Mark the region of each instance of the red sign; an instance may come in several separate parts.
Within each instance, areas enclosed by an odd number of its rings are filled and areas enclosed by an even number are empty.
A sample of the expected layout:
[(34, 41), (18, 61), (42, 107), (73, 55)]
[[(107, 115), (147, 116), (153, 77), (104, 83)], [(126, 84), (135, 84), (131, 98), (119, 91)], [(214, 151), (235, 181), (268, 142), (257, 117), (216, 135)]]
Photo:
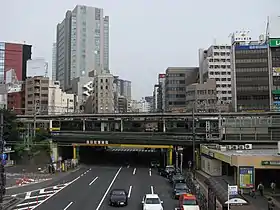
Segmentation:
[(159, 74), (159, 78), (165, 78), (166, 75), (164, 74)]

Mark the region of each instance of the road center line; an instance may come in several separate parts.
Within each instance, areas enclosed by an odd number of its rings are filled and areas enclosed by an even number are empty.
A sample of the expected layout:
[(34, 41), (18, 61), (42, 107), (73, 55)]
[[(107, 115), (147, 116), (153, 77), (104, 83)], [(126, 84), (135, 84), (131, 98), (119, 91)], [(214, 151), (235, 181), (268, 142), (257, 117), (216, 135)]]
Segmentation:
[(130, 186), (129, 189), (128, 194), (128, 198), (132, 197), (131, 196), (132, 186)]
[(154, 194), (154, 190), (153, 186), (149, 187), (151, 188), (151, 194)]
[(151, 167), (149, 170), (149, 176), (153, 175), (152, 174)]
[(70, 202), (63, 210), (67, 210), (73, 203), (74, 202)]
[(95, 177), (89, 184), (90, 187), (98, 178), (99, 177)]
[(136, 168), (134, 168), (133, 173), (134, 176), (136, 173)]
[(107, 189), (102, 198), (96, 209), (97, 210), (99, 210), (105, 199), (108, 193), (115, 181), (117, 177), (122, 169), (122, 167), (120, 167), (116, 173), (110, 184)]

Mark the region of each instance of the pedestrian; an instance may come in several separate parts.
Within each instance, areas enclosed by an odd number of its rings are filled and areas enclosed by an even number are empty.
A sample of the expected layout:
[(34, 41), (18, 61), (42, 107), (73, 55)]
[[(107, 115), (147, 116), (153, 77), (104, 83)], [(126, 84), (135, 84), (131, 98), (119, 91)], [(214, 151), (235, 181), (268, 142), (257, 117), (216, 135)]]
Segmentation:
[(273, 210), (275, 205), (272, 199), (273, 198), (268, 198), (268, 210)]
[(250, 191), (250, 195), (251, 197), (256, 199), (256, 194), (255, 189), (253, 189)]
[(264, 194), (264, 184), (263, 186), (262, 182), (260, 182), (257, 188), (259, 191), (261, 196), (265, 195)]
[(271, 182), (271, 189), (273, 194), (275, 194), (276, 184), (275, 182)]

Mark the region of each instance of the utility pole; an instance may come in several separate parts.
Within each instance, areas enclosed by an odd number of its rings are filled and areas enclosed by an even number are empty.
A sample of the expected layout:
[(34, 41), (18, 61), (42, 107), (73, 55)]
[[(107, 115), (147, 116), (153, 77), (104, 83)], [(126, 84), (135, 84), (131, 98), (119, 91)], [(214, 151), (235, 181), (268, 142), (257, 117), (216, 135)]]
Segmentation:
[(0, 150), (1, 156), (0, 173), (0, 205), (1, 203), (0, 209), (2, 210), (3, 208), (2, 206), (3, 202), (3, 198), (5, 194), (5, 172), (3, 163), (4, 145), (4, 143), (5, 145), (3, 136), (4, 134), (4, 118), (3, 111), (1, 111), (1, 115), (0, 126), (1, 127), (0, 132)]
[(192, 147), (193, 157), (193, 176), (195, 180), (195, 176), (196, 162), (196, 146), (195, 144), (196, 140), (195, 125), (196, 120), (195, 119), (195, 108), (193, 105), (192, 116), (192, 143), (193, 149)]

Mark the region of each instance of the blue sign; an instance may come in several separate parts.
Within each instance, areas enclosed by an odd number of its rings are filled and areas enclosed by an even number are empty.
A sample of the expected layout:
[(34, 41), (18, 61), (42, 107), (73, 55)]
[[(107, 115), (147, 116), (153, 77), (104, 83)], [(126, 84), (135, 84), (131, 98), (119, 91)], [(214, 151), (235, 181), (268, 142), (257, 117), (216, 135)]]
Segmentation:
[(264, 44), (266, 45), (237, 45), (235, 46), (235, 50), (247, 50), (262, 49), (267, 49), (268, 47), (268, 45)]
[(6, 160), (7, 158), (7, 154), (3, 153), (2, 155), (1, 153), (1, 158), (2, 160)]
[(4, 165), (8, 164), (7, 163), (7, 161), (5, 160), (1, 160), (1, 164)]

